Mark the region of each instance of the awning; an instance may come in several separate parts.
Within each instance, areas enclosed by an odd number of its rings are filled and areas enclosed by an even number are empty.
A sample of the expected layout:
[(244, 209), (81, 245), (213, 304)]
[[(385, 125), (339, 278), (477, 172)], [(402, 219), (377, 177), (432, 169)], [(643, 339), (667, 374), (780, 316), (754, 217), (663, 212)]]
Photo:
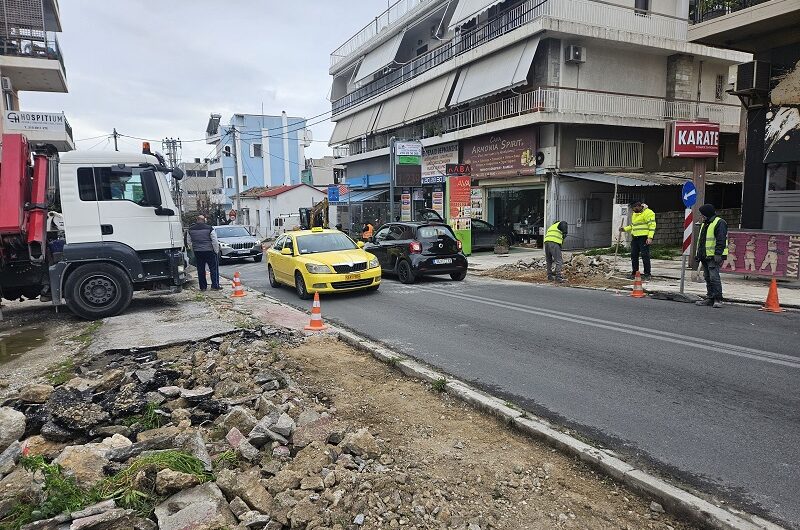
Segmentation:
[(347, 136), (347, 140), (352, 140), (363, 136), (373, 131), (375, 119), (381, 105), (375, 105), (352, 115), (352, 121)]
[(329, 145), (336, 145), (342, 143), (347, 140), (348, 133), (352, 122), (352, 116), (348, 116), (336, 122), (335, 127), (332, 133), (329, 141)]
[(377, 197), (384, 193), (388, 193), (389, 189), (377, 189), (379, 190), (374, 190), (356, 191), (340, 196), (340, 203), (355, 202), (363, 202)]
[(448, 28), (451, 30), (477, 17), (482, 13), (504, 0), (459, 0)]
[(528, 74), (539, 42), (539, 37), (533, 37), (508, 47), (497, 53), (472, 63), (461, 69), (450, 104), (454, 106), (512, 88), (526, 83)]
[(433, 115), (446, 108), (447, 99), (455, 79), (456, 72), (454, 71), (449, 74), (435, 79), (430, 82), (415, 88), (405, 117), (405, 122), (407, 123)]
[(569, 173), (561, 173), (559, 175), (597, 182), (607, 183), (612, 185), (616, 184), (620, 186), (634, 187), (643, 186), (655, 186), (659, 184), (655, 183), (631, 178), (611, 175), (603, 173), (585, 172), (571, 172)]
[(355, 83), (359, 82), (390, 64), (394, 61), (405, 33), (405, 29), (385, 42), (366, 54), (359, 67), (356, 75), (354, 79)]
[(386, 130), (401, 125), (404, 121), (412, 97), (413, 91), (407, 91), (391, 99), (384, 101), (377, 119), (374, 129), (378, 131)]

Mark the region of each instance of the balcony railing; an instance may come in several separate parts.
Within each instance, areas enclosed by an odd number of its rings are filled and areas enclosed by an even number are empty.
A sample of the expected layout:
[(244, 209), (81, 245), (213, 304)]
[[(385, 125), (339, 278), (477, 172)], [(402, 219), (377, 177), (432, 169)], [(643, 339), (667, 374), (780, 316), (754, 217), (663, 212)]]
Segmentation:
[(699, 0), (693, 7), (693, 11), (690, 15), (690, 19), (695, 23), (698, 23), (710, 20), (763, 3), (770, 0)]
[(440, 0), (397, 0), (397, 1), (333, 52), (330, 57), (330, 63), (331, 67), (345, 59), (352, 53), (369, 41), (383, 30), (396, 22), (419, 5), (431, 3)]
[(55, 33), (27, 27), (14, 26), (7, 28), (8, 35), (0, 36), (0, 55), (38, 58), (45, 59), (58, 60), (65, 72), (63, 56)]
[(618, 30), (680, 40), (686, 40), (687, 24), (686, 20), (650, 13), (642, 13), (633, 9), (615, 6), (590, 0), (528, 0), (522, 4), (488, 21), (481, 26), (457, 36), (446, 44), (420, 55), (411, 61), (333, 102), (331, 111), (335, 115), (404, 83), (451, 59), (543, 17), (576, 22)]
[[(407, 127), (399, 131), (376, 135), (349, 143), (346, 153), (342, 152), (338, 156), (349, 156), (387, 147), (389, 136), (415, 137), (426, 138), (478, 126), (491, 122), (531, 113), (543, 113), (574, 114), (659, 121), (704, 119), (730, 127), (738, 127), (740, 115), (740, 106), (732, 105), (686, 101), (669, 101), (662, 98), (616, 94), (559, 88), (543, 87), (524, 93)], [(553, 118), (541, 117), (545, 121)]]

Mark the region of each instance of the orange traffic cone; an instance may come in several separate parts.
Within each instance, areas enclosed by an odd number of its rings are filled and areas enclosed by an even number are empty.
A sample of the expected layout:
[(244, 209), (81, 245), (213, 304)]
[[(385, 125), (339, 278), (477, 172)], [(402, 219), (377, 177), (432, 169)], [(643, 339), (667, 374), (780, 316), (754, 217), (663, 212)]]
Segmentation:
[(238, 271), (234, 273), (233, 284), (233, 293), (230, 297), (244, 297), (246, 294), (242, 286), (239, 273)]
[(629, 296), (636, 298), (642, 298), (646, 296), (642, 286), (642, 282), (640, 273), (638, 271), (635, 273), (634, 286), (633, 290)]
[(326, 329), (327, 327), (322, 320), (319, 293), (315, 293), (313, 302), (312, 307), (311, 317), (309, 325), (304, 327), (305, 330), (316, 331), (320, 331)]
[(779, 304), (779, 299), (777, 286), (777, 282), (775, 278), (773, 278), (770, 285), (767, 298), (763, 307), (758, 309), (761, 311), (771, 312), (775, 313), (779, 313), (784, 311)]

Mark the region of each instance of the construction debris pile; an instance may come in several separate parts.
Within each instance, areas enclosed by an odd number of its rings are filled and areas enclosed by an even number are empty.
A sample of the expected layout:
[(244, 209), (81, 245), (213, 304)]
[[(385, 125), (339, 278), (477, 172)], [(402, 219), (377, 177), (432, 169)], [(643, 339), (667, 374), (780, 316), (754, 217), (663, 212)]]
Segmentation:
[(293, 370), (278, 350), (303, 340), (292, 332), (265, 328), (237, 333), (194, 344), (155, 351), (134, 351), (104, 356), (81, 366), (77, 375), (62, 385), (30, 384), (0, 406), (0, 528), (33, 530), (79, 528), (83, 530), (162, 529), (340, 529), (367, 526), (433, 526), (466, 523), (448, 510), (440, 492), (414, 491), (409, 470), (389, 454), (386, 441), (372, 435), (366, 428), (341, 422), (327, 397), (301, 389), (292, 378)]
[[(589, 256), (582, 254), (574, 254), (570, 258), (565, 260), (562, 271), (565, 276), (570, 277), (591, 277), (608, 275), (613, 269), (612, 262), (608, 258), (601, 256)], [(513, 264), (502, 265), (492, 270), (500, 272), (546, 271), (546, 262), (544, 258), (538, 258), (530, 260), (520, 260)]]

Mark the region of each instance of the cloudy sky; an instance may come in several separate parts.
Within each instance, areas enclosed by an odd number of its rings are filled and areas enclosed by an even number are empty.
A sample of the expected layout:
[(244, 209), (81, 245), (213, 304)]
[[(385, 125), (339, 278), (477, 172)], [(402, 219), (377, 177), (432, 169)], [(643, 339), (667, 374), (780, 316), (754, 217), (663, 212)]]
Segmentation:
[[(203, 139), (210, 112), (222, 113), (225, 122), (233, 112), (260, 114), (263, 102), (264, 114), (279, 114), (284, 110), (291, 116), (311, 117), (329, 111), (329, 54), (386, 7), (386, 0), (101, 0), (60, 0), (63, 31), (58, 37), (64, 54), (69, 94), (21, 93), (21, 109), (33, 111), (65, 112), (78, 140), (108, 134), (115, 128), (122, 134), (158, 140), (168, 136), (189, 140)], [(209, 156), (210, 146), (201, 141), (183, 143), (183, 160)], [(113, 143), (101, 138), (77, 142), (78, 149), (113, 149)], [(316, 140), (327, 140), (333, 127), (328, 120), (311, 128)], [(314, 142), (306, 155), (317, 157), (330, 152), (325, 142)], [(119, 149), (139, 150), (141, 141), (122, 138)]]

